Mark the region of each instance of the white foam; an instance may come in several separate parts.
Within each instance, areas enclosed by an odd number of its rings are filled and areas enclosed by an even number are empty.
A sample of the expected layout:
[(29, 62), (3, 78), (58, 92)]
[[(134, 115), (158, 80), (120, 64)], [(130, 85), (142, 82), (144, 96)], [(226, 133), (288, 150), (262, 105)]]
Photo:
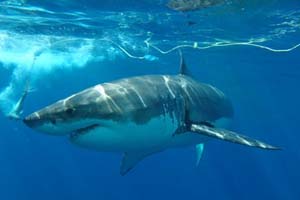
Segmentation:
[(107, 47), (108, 44), (102, 46), (102, 48), (97, 47), (97, 53), (94, 52), (95, 46), (95, 41), (91, 39), (50, 36), (44, 35), (25, 35), (17, 34), (5, 31), (0, 31), (0, 67), (4, 67), (11, 73), (10, 82), (0, 90), (0, 109), (4, 114), (8, 113), (14, 104), (21, 95), (26, 80), (30, 75), (31, 82), (31, 86), (34, 87), (34, 82), (39, 79), (43, 79), (53, 73), (58, 69), (83, 68), (90, 62), (97, 62), (102, 61), (106, 58), (110, 60), (114, 58), (120, 52), (116, 49), (112, 49)]

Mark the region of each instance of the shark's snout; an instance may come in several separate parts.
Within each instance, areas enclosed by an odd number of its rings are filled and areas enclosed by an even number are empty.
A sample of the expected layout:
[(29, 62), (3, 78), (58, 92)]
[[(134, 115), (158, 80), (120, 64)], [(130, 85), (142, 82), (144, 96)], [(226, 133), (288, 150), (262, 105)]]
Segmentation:
[(29, 115), (24, 118), (23, 121), (28, 127), (33, 128), (37, 127), (41, 124), (40, 119), (40, 118), (37, 113), (33, 113)]
[(58, 122), (59, 118), (54, 117), (56, 116), (48, 116), (39, 112), (34, 112), (36, 113), (33, 113), (24, 118), (23, 121), (28, 127), (38, 131), (41, 132), (52, 135), (63, 135), (68, 134), (71, 130), (68, 126), (68, 124), (63, 124)]
[(77, 106), (72, 104), (74, 107), (68, 107), (64, 105), (63, 101), (58, 102), (51, 105), (41, 109), (27, 116), (22, 121), (30, 128), (40, 132), (52, 135), (62, 136), (63, 135), (67, 135), (75, 131), (80, 130), (78, 131), (84, 130), (84, 128), (88, 127), (95, 122), (90, 122), (90, 118), (80, 118), (80, 112), (76, 113), (76, 108), (73, 108)]

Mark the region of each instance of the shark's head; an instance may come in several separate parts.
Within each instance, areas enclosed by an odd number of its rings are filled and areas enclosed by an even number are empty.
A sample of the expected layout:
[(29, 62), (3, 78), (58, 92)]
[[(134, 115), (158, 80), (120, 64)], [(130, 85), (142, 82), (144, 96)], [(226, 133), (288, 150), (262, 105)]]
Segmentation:
[(58, 102), (53, 104), (47, 107), (33, 113), (24, 118), (24, 123), (31, 128), (36, 130), (42, 132), (53, 135), (65, 135), (75, 130), (76, 128), (76, 108), (74, 107), (67, 107), (62, 104), (64, 103), (60, 101)]
[[(106, 103), (101, 101), (101, 98), (96, 96), (96, 95), (100, 96), (93, 90), (86, 90), (82, 92), (71, 96), (65, 99), (59, 101), (33, 113), (24, 118), (23, 122), (29, 127), (40, 132), (46, 133), (52, 135), (67, 135), (71, 133), (76, 131), (80, 131), (95, 125), (99, 123), (98, 120), (101, 116), (105, 116), (107, 113), (104, 104)], [(95, 112), (98, 116), (95, 116)]]

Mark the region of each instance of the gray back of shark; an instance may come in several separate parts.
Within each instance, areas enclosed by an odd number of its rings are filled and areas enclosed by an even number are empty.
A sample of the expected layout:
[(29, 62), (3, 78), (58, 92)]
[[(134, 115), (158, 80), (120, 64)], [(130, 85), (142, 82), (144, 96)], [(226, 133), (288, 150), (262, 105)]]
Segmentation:
[(268, 149), (277, 149), (277, 148), (254, 139), (218, 127), (218, 121), (233, 117), (233, 109), (230, 101), (221, 91), (210, 85), (201, 83), (188, 76), (185, 63), (182, 57), (180, 74), (175, 76), (165, 75), (149, 75), (123, 79), (97, 85), (59, 101), (26, 117), (23, 121), (31, 128), (53, 135), (69, 135), (71, 142), (80, 146), (100, 151), (124, 152), (120, 171), (123, 176), (140, 161), (145, 157), (172, 147), (191, 145), (197, 145), (197, 164), (202, 156), (204, 144), (210, 137), (245, 145)]

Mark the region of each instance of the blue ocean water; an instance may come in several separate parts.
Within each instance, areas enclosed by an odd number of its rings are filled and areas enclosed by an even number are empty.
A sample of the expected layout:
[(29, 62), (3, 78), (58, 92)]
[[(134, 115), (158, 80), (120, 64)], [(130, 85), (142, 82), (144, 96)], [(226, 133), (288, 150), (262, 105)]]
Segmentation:
[[(21, 0), (0, 1), (0, 148), (0, 199), (6, 200), (17, 199), (149, 199), (284, 199), (295, 200), (300, 199), (299, 181), (300, 177), (299, 125), (300, 97), (299, 91), (300, 79), (300, 48), (296, 48), (300, 41), (300, 4), (298, 0), (233, 0), (217, 6), (187, 13), (178, 12), (167, 8), (165, 0), (107, 0), (103, 1), (89, 0), (59, 0), (55, 1)], [(54, 137), (36, 132), (28, 128), (20, 121), (9, 120), (6, 116), (22, 93), (26, 80), (30, 77), (33, 92), (29, 94), (25, 102), (23, 116), (58, 100), (95, 84), (124, 77), (149, 74), (177, 74), (179, 66), (179, 57), (176, 50), (166, 52), (184, 44), (183, 52), (188, 66), (195, 78), (218, 87), (232, 100), (235, 110), (235, 114), (232, 129), (275, 145), (282, 147), (282, 151), (266, 151), (215, 140), (206, 144), (203, 156), (199, 166), (195, 166), (196, 156), (194, 147), (179, 149), (171, 149), (146, 158), (126, 176), (119, 176), (121, 154), (105, 153), (82, 149), (69, 143), (66, 137)]]

